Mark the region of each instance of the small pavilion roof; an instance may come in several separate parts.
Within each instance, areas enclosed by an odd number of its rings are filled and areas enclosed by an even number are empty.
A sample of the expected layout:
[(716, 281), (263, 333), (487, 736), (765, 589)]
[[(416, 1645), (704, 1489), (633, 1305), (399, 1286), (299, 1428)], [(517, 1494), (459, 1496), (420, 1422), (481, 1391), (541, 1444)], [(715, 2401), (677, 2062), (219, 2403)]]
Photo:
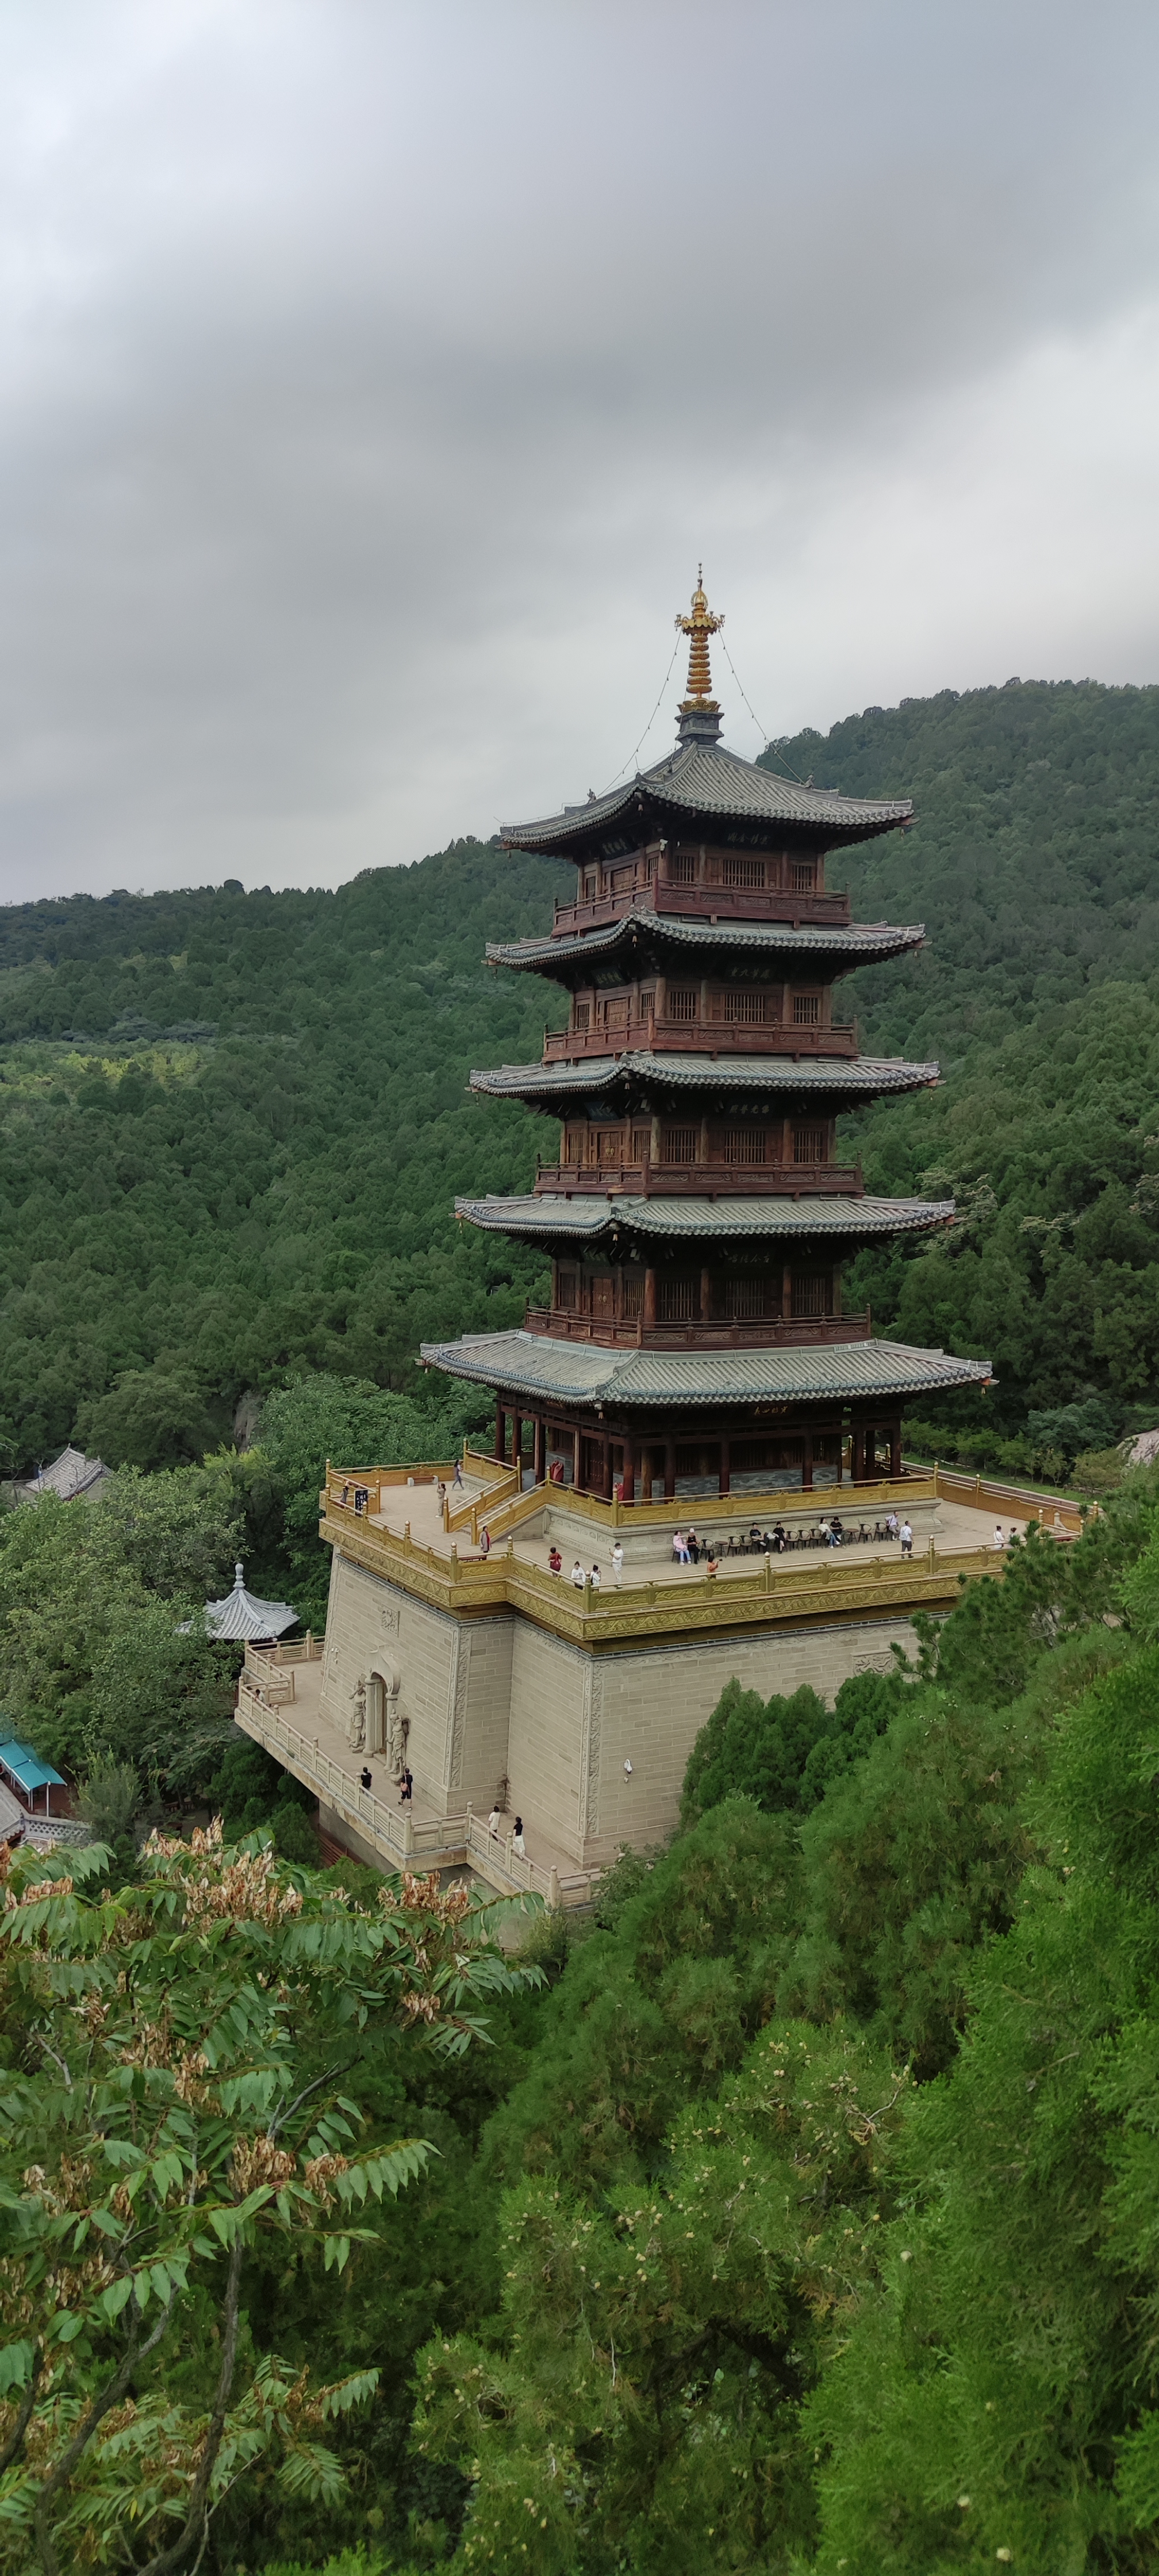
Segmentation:
[(612, 1349), (514, 1330), (422, 1347), (421, 1359), (453, 1376), (532, 1398), (630, 1407), (717, 1406), (723, 1403), (793, 1403), (818, 1400), (898, 1399), (991, 1380), (991, 1362), (958, 1358), (939, 1350), (925, 1350), (879, 1340), (799, 1347), (672, 1353), (651, 1349)]
[(555, 938), (550, 936), (486, 945), (487, 962), (551, 977), (559, 966), (608, 962), (637, 945), (656, 950), (697, 950), (722, 959), (736, 951), (757, 959), (833, 957), (845, 971), (862, 964), (879, 963), (923, 945), (924, 925), (807, 925), (739, 920), (713, 923), (636, 906), (616, 921), (595, 929)]
[(0, 1742), (0, 1769), (15, 1781), (20, 1789), (30, 1797), (36, 1789), (65, 1785), (61, 1775), (49, 1764), (43, 1762), (23, 1740), (13, 1737)]
[(460, 1198), (455, 1201), (456, 1216), (486, 1231), (540, 1241), (564, 1240), (595, 1246), (605, 1236), (728, 1238), (740, 1243), (787, 1237), (837, 1236), (863, 1238), (932, 1230), (953, 1221), (956, 1203), (867, 1197), (764, 1195), (757, 1197), (657, 1196), (546, 1193), (541, 1196)]
[(789, 842), (831, 847), (862, 841), (909, 822), (914, 808), (910, 799), (867, 800), (789, 780), (713, 742), (680, 742), (663, 760), (602, 796), (539, 821), (501, 826), (507, 845), (544, 852), (595, 847), (620, 832), (638, 846), (644, 826), (678, 833), (682, 822), (703, 834), (706, 823), (745, 825), (763, 841), (777, 831)]
[(864, 1098), (936, 1085), (941, 1070), (936, 1063), (911, 1063), (902, 1059), (844, 1058), (768, 1054), (713, 1056), (705, 1053), (627, 1050), (622, 1054), (545, 1064), (507, 1065), (470, 1072), (470, 1090), (497, 1098), (537, 1098), (551, 1103), (598, 1098), (613, 1092), (633, 1093), (693, 1090), (726, 1093), (732, 1098), (758, 1092)]
[(267, 1601), (251, 1594), (245, 1587), (243, 1565), (239, 1560), (235, 1566), (235, 1583), (232, 1592), (225, 1599), (206, 1604), (206, 1627), (210, 1637), (221, 1640), (254, 1641), (261, 1638), (278, 1637), (297, 1622), (298, 1613), (285, 1602)]

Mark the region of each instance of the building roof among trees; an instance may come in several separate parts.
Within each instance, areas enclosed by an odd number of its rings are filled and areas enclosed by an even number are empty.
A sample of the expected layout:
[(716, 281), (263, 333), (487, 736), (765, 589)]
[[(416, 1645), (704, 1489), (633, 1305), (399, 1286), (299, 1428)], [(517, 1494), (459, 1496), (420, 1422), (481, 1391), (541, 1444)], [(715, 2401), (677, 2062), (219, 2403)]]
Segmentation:
[(54, 1492), (60, 1499), (91, 1498), (108, 1479), (112, 1471), (98, 1458), (90, 1458), (81, 1450), (69, 1444), (49, 1466), (38, 1470), (35, 1477), (15, 1487), (19, 1501), (37, 1501), (45, 1492)]

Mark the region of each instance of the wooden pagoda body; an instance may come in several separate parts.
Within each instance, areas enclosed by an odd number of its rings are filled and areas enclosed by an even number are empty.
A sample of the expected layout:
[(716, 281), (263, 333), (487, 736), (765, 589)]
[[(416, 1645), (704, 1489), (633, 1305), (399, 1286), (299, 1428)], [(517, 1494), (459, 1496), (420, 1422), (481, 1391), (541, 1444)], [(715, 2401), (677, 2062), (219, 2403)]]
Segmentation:
[(826, 885), (829, 853), (909, 823), (910, 802), (857, 800), (778, 777), (723, 748), (708, 669), (708, 638), (717, 625), (698, 585), (687, 620), (692, 662), (674, 752), (627, 786), (542, 822), (506, 829), (507, 846), (569, 856), (576, 868), (575, 901), (557, 906), (550, 933), (488, 950), (497, 967), (540, 975), (568, 995), (567, 1027), (546, 1035), (542, 1062), (475, 1072), (474, 1091), (524, 1101), (558, 1123), (559, 1141), (525, 1197), (458, 1201), (463, 1220), (539, 1246), (551, 1259), (551, 1305), (528, 1311), (523, 1329), (424, 1348), (424, 1361), (495, 1389), (495, 1455), (532, 1479), (623, 1502), (791, 1490), (900, 1474), (903, 1406), (940, 1389), (989, 1379), (989, 1365), (873, 1339), (869, 1315), (843, 1311), (842, 1268), (862, 1243), (949, 1224), (954, 1204), (867, 1197), (859, 1166), (838, 1160), (837, 1119), (844, 1110), (936, 1082), (938, 1066), (866, 1057), (836, 995), (842, 975), (920, 946), (922, 927), (852, 923), (848, 896)]

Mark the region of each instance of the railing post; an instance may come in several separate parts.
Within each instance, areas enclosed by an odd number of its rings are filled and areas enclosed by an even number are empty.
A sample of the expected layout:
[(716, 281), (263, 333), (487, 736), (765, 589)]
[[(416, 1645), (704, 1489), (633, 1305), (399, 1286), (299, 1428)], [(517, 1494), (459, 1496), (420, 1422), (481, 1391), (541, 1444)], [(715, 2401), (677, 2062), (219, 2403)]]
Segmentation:
[(550, 1869), (548, 1896), (549, 1905), (554, 1909), (559, 1909), (561, 1902), (561, 1894), (559, 1878), (557, 1869), (554, 1864)]
[(402, 1849), (404, 1857), (410, 1857), (413, 1853), (414, 1842), (413, 1833), (413, 1822), (409, 1812), (402, 1818)]

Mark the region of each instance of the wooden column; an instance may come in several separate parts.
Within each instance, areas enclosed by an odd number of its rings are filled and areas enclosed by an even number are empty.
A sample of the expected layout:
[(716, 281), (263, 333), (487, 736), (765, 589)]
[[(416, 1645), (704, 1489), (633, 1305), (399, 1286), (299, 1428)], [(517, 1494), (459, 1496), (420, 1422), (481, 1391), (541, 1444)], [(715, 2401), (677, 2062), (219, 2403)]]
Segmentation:
[(573, 1433), (573, 1489), (578, 1491), (580, 1483), (581, 1451), (581, 1434), (577, 1427)]
[(730, 1444), (727, 1438), (722, 1438), (719, 1445), (719, 1495), (726, 1498), (730, 1492)]
[(834, 1266), (832, 1277), (832, 1291), (831, 1310), (834, 1318), (839, 1320), (842, 1316), (842, 1270), (840, 1264)]
[(649, 1266), (645, 1268), (643, 1307), (643, 1320), (646, 1327), (655, 1325), (657, 1308), (656, 1287), (656, 1273), (654, 1267)]
[(700, 1283), (700, 1315), (703, 1322), (711, 1321), (712, 1310), (712, 1275), (709, 1267), (705, 1266), (701, 1268)]
[(504, 1462), (506, 1451), (506, 1418), (505, 1409), (501, 1401), (497, 1399), (496, 1404), (494, 1456), (498, 1462)]
[(522, 1439), (523, 1421), (522, 1416), (517, 1410), (512, 1416), (512, 1464), (520, 1480), (521, 1490), (522, 1464)]
[(803, 1489), (811, 1492), (813, 1485), (813, 1440), (811, 1428), (807, 1428), (804, 1433), (803, 1478)]
[(665, 1440), (665, 1500), (675, 1499), (676, 1463), (676, 1445), (674, 1439), (670, 1437)]
[(782, 1320), (787, 1321), (791, 1319), (792, 1313), (792, 1271), (790, 1263), (785, 1263), (783, 1267), (782, 1280)]
[[(655, 1114), (651, 1117), (649, 1155), (650, 1167), (655, 1168), (659, 1167), (661, 1159), (661, 1125), (659, 1115)], [(654, 1024), (651, 1033), (654, 1038)]]
[(851, 1430), (851, 1464), (854, 1484), (865, 1481), (865, 1442), (864, 1425), (855, 1421)]
[(612, 1495), (612, 1468), (610, 1435), (604, 1433), (601, 1440), (601, 1492), (604, 1500), (610, 1500)]
[(889, 1426), (890, 1454), (890, 1477), (895, 1480), (899, 1478), (902, 1472), (901, 1441), (901, 1428), (900, 1419), (895, 1419)]
[(536, 1415), (534, 1422), (534, 1472), (536, 1484), (543, 1482), (546, 1474), (546, 1427), (543, 1417)]
[(625, 1434), (623, 1445), (622, 1486), (622, 1498), (625, 1504), (634, 1503), (635, 1469), (635, 1445), (633, 1439)]

